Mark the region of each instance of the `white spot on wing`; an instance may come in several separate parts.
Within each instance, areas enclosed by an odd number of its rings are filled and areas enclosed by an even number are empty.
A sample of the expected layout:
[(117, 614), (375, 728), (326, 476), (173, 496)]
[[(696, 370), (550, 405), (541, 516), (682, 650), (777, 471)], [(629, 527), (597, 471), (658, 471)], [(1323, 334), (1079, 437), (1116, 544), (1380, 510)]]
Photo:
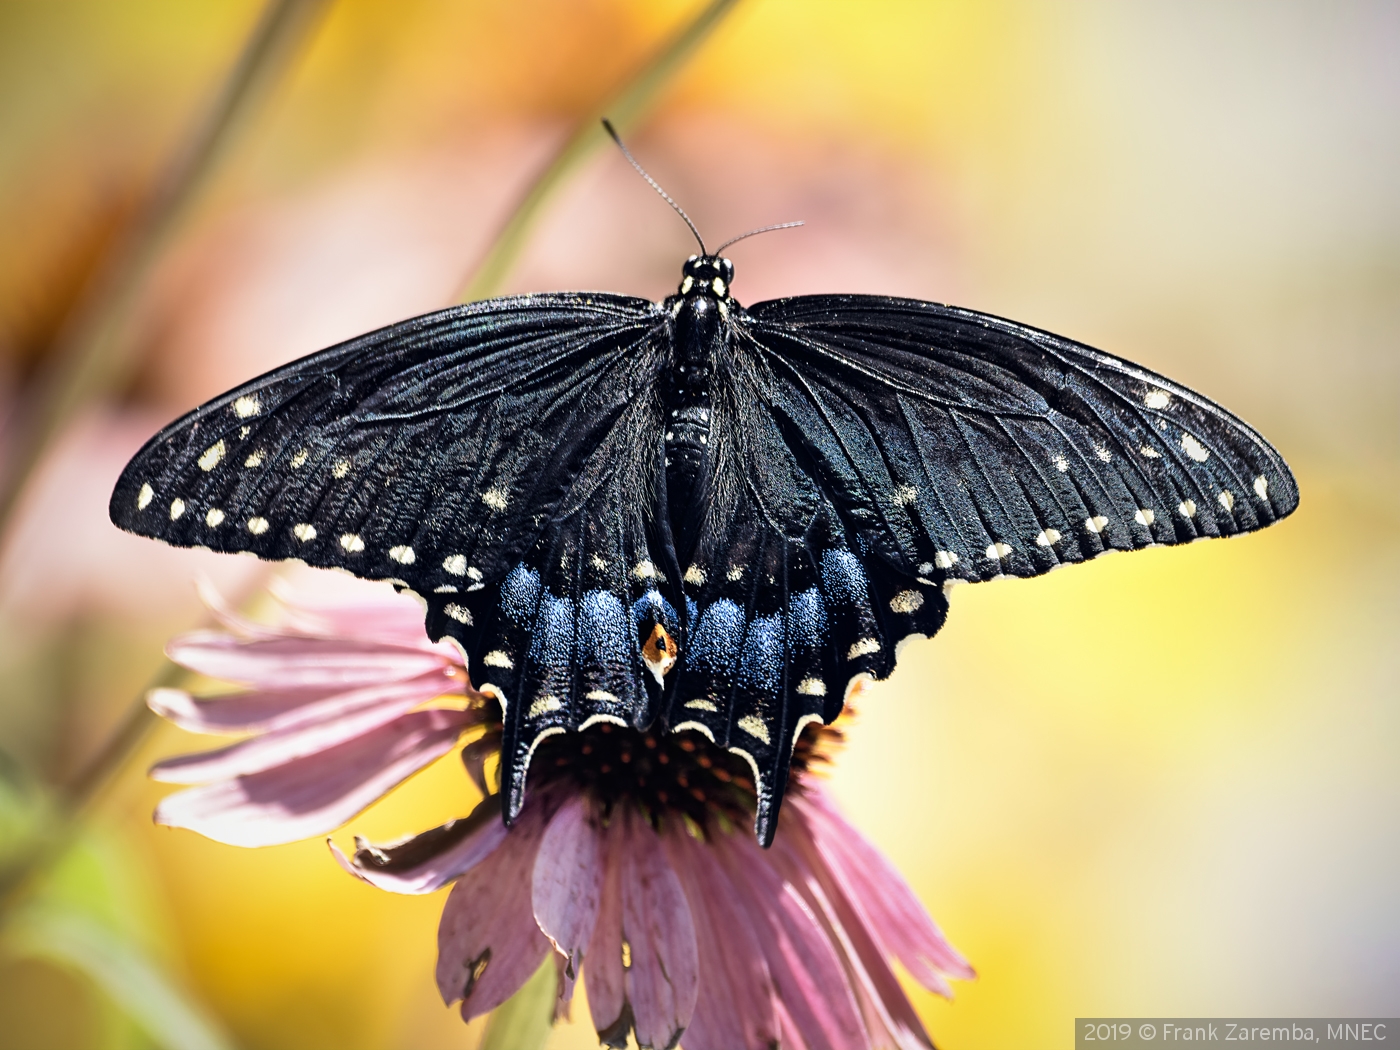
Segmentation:
[(848, 649), (847, 660), (854, 660), (862, 656), (879, 652), (881, 648), (880, 642), (872, 638), (865, 638), (857, 641)]
[(696, 565), (692, 563), (688, 568), (683, 578), (685, 582), (689, 583), (697, 587), (703, 586), (706, 580), (706, 574)]
[(197, 461), (200, 468), (207, 472), (213, 470), (224, 457), (226, 450), (225, 442), (221, 439), (213, 445), (206, 449)]
[(802, 680), (797, 687), (797, 693), (812, 696), (822, 696), (826, 695), (826, 685), (824, 681), (818, 678), (813, 677), (809, 677)]
[(915, 487), (908, 485), (903, 485), (896, 488), (894, 496), (896, 502), (901, 505), (906, 505), (916, 500), (918, 495), (918, 491)]
[(258, 415), (261, 409), (260, 402), (256, 395), (244, 395), (236, 399), (233, 403), (233, 409), (238, 418), (245, 419)]
[(717, 705), (708, 699), (697, 699), (686, 702), (683, 706), (686, 708), (701, 710), (714, 713), (719, 711)]
[(179, 519), (185, 511), (186, 505), (182, 499), (176, 498), (171, 501), (169, 515), (171, 521)]
[(434, 588), (434, 593), (443, 594), (451, 593), (453, 594), (458, 593), (458, 588), (454, 585), (447, 584), (443, 585), (440, 585)]
[(1232, 493), (1228, 490), (1222, 490), (1218, 497), (1219, 504), (1228, 512), (1233, 510), (1235, 499)]
[(1148, 391), (1144, 397), (1144, 403), (1146, 407), (1159, 410), (1167, 408), (1171, 399), (1169, 393), (1163, 390), (1154, 388)]
[(1059, 472), (1067, 472), (1069, 468), (1069, 463), (1065, 456), (1061, 455), (1057, 455), (1052, 458), (1052, 463)]
[(735, 565), (730, 568), (726, 574), (726, 578), (732, 582), (736, 582), (742, 578), (744, 574), (744, 567), (740, 565)]
[(594, 569), (601, 572), (607, 570), (607, 561), (597, 554), (593, 554), (590, 559), (590, 563)]
[(989, 546), (986, 550), (986, 557), (990, 560), (1000, 560), (1005, 558), (1012, 553), (1012, 547), (1006, 543), (998, 541)]
[(349, 472), (351, 468), (351, 464), (350, 460), (341, 458), (334, 463), (332, 470), (333, 476), (338, 479), (344, 478)]
[(769, 733), (765, 724), (756, 715), (746, 715), (737, 721), (736, 725), (750, 735), (766, 744), (771, 742)]
[(653, 563), (649, 560), (642, 560), (635, 565), (632, 571), (632, 575), (640, 580), (649, 580), (657, 577), (658, 573)]
[(299, 541), (304, 543), (309, 542), (315, 539), (317, 535), (317, 531), (313, 524), (307, 523), (299, 523), (294, 525), (292, 530), (293, 534)]
[(1113, 458), (1111, 453), (1104, 445), (1094, 444), (1093, 448), (1096, 457), (1104, 462), (1108, 462)]
[(470, 610), (465, 607), (455, 603), (449, 603), (443, 607), (445, 615), (454, 620), (465, 625), (471, 625), (473, 621)]
[(1177, 509), (1186, 518), (1193, 518), (1197, 509), (1196, 505), (1193, 500), (1187, 499), (1180, 503)]
[(444, 559), (443, 564), (443, 569), (451, 574), (460, 576), (465, 574), (467, 566), (465, 555), (459, 554), (453, 554)]
[(255, 468), (259, 466), (264, 462), (265, 454), (263, 450), (259, 449), (250, 454), (244, 461), (245, 468)]
[(155, 493), (150, 483), (143, 483), (138, 493), (137, 500), (137, 506), (138, 510), (144, 510), (151, 502)]
[(1268, 482), (1267, 478), (1261, 475), (1257, 477), (1253, 483), (1254, 490), (1260, 499), (1267, 499)]
[(469, 565), (466, 570), (467, 577), (474, 581), (479, 582), (483, 579), (483, 573), (477, 568)]
[(1108, 523), (1107, 517), (1100, 515), (1096, 515), (1085, 520), (1085, 527), (1089, 532), (1097, 534), (1102, 532)]
[(1143, 508), (1136, 510), (1135, 519), (1139, 525), (1150, 526), (1155, 522), (1155, 514), (1152, 509)]
[(507, 507), (508, 494), (505, 489), (498, 486), (487, 490), (481, 494), (481, 501), (488, 506), (496, 510), (503, 510)]
[(1184, 450), (1191, 459), (1197, 462), (1205, 462), (1210, 456), (1209, 451), (1193, 436), (1187, 432), (1183, 432), (1181, 443)]
[(1054, 529), (1047, 529), (1040, 532), (1036, 538), (1036, 545), (1043, 547), (1049, 547), (1056, 543), (1061, 539), (1061, 535), (1059, 531)]
[(487, 666), (508, 669), (513, 668), (513, 662), (510, 656), (505, 652), (501, 650), (492, 650), (484, 655), (482, 659), (483, 663)]
[(937, 551), (935, 554), (934, 562), (937, 567), (941, 569), (948, 569), (958, 562), (959, 556), (956, 552), (946, 551)]
[(594, 690), (586, 694), (586, 699), (603, 702), (614, 703), (620, 702), (617, 696), (605, 690)]
[(267, 532), (269, 527), (268, 519), (258, 516), (248, 518), (246, 525), (247, 530), (254, 535), (261, 535)]
[(913, 590), (904, 590), (894, 595), (891, 599), (889, 604), (892, 611), (897, 613), (910, 614), (918, 610), (924, 604), (924, 597), (920, 592)]
[(356, 553), (361, 552), (365, 549), (365, 545), (360, 535), (351, 533), (345, 533), (340, 536), (339, 542), (341, 547), (348, 553)]
[(539, 717), (545, 714), (554, 712), (562, 709), (563, 705), (559, 698), (553, 695), (546, 695), (538, 698), (532, 703), (528, 711), (528, 717)]
[(414, 550), (411, 546), (405, 545), (398, 545), (391, 548), (389, 552), (390, 558), (398, 563), (407, 565), (415, 563), (416, 555)]
[(222, 523), (225, 519), (225, 514), (220, 508), (212, 508), (207, 512), (205, 520), (208, 527), (216, 527)]
[(1159, 453), (1152, 447), (1144, 445), (1140, 447), (1140, 453), (1146, 458), (1160, 458)]
[(309, 457), (309, 450), (304, 447), (295, 453), (288, 464), (294, 469), (298, 469), (306, 463)]
[(922, 562), (917, 567), (917, 572), (922, 575), (926, 575), (932, 572), (934, 565), (932, 562)]

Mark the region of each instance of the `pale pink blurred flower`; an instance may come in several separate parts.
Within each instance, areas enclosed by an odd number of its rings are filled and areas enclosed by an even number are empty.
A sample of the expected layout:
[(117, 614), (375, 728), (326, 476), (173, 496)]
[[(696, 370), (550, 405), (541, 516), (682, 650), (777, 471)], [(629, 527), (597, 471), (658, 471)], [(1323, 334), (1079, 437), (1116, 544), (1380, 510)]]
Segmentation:
[(195, 671), (249, 685), (248, 691), (201, 700), (174, 689), (156, 692), (151, 706), (188, 730), (252, 734), (224, 750), (162, 761), (152, 772), (162, 780), (203, 785), (171, 795), (159, 806), (156, 819), (235, 845), (268, 845), (330, 831), (473, 733), (461, 754), (485, 798), (469, 816), (392, 845), (376, 846), (359, 839), (352, 857), (330, 847), (345, 870), (380, 889), (420, 895), (453, 884), (440, 924), (437, 978), (442, 996), (469, 1020), (505, 1003), (552, 954), (558, 973), (558, 1012), (566, 1012), (576, 979), (585, 978), (594, 1025), (606, 1046), (624, 1047), (630, 1031), (640, 1046), (709, 1049), (923, 1047), (932, 1045), (891, 966), (895, 959), (926, 989), (950, 996), (947, 978), (973, 976), (897, 872), (837, 811), (810, 772), (832, 730), (809, 731), (794, 758), (792, 783), (773, 847), (762, 850), (751, 836), (752, 786), (730, 756), (694, 734), (659, 735), (605, 725), (548, 741), (536, 759), (529, 798), (516, 823), (507, 830), (483, 769), (500, 744), (499, 712), (491, 698), (472, 692), (457, 649), (425, 640), (416, 603), (382, 594), (374, 602), (309, 610), (291, 605), (284, 625), (265, 628), (223, 612), (226, 630), (197, 632), (171, 642), (171, 658)]

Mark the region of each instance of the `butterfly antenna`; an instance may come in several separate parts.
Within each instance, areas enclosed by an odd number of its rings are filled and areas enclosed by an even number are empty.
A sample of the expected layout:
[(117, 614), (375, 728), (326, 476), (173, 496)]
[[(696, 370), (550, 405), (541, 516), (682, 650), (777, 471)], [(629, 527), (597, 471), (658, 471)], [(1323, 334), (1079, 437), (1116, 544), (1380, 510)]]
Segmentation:
[(771, 225), (749, 231), (726, 241), (717, 248), (715, 254), (720, 255), (725, 248), (741, 240), (767, 232), (804, 226), (806, 224), (800, 220)]
[(609, 119), (605, 118), (601, 121), (604, 128), (633, 167), (656, 192), (675, 210), (688, 226), (699, 244), (702, 256), (708, 254), (698, 229), (686, 213), (666, 191), (648, 174), (630, 152)]

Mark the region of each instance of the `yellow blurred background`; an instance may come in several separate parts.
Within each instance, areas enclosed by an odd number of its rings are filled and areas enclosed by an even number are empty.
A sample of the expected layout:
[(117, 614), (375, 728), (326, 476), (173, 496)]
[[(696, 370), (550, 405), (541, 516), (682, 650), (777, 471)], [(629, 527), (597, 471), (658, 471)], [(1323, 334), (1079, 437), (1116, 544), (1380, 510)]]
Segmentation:
[[(1209, 394), (1260, 428), (1296, 468), (1303, 504), (1293, 518), (1256, 536), (1111, 558), (1047, 578), (958, 588), (944, 632), (906, 650), (896, 675), (869, 691), (831, 781), (849, 816), (888, 853), (980, 975), (948, 1003), (917, 992), (916, 1003), (941, 1047), (1070, 1047), (1075, 1015), (1300, 1016), (1400, 1014), (1400, 148), (1400, 6), (1386, 2), (841, 2), (742, 0), (632, 131), (632, 149), (713, 240), (790, 218), (809, 224), (734, 248), (740, 301), (819, 291), (883, 292), (958, 303), (1047, 328), (1135, 360)], [(252, 115), (155, 267), (130, 327), (138, 364), (116, 391), (78, 416), (48, 450), (0, 549), (0, 744), (9, 770), (41, 796), (71, 782), (160, 664), (163, 639), (202, 618), (190, 581), (201, 573), (237, 600), (262, 579), (252, 561), (170, 550), (117, 532), (106, 520), (106, 495), (123, 462), (161, 423), (242, 379), (361, 331), (451, 302), (523, 190), (577, 121), (594, 111), (698, 5), (676, 0), (335, 0), (272, 95)], [(93, 820), (91, 863), (126, 880), (112, 893), (176, 984), (238, 1048), (473, 1048), (482, 1034), (440, 1004), (431, 977), (440, 897), (398, 898), (348, 880), (318, 842), (246, 852), (150, 825), (149, 761), (209, 743), (163, 726), (102, 799)], [(0, 409), (22, 402), (84, 280), (229, 68), (261, 7), (250, 0), (5, 0), (0, 28)], [(660, 298), (674, 287), (688, 232), (612, 150), (596, 150), (551, 199), (502, 291), (597, 287)], [(0, 1046), (155, 1046), (74, 969), (15, 955), (0, 963)], [(459, 814), (469, 793), (450, 757), (352, 823), (354, 832), (389, 839)], [(582, 1002), (551, 1048), (596, 1046)]]

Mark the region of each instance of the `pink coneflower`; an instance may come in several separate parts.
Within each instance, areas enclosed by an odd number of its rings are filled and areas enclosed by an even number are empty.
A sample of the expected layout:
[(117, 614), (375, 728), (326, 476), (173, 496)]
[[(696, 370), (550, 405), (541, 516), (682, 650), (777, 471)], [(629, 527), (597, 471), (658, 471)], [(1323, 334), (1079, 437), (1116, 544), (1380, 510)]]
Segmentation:
[(226, 749), (163, 761), (152, 772), (159, 780), (202, 784), (164, 799), (155, 819), (237, 845), (269, 845), (329, 832), (468, 737), (461, 757), (485, 799), (466, 817), (393, 845), (358, 844), (352, 857), (330, 848), (347, 871), (378, 887), (399, 893), (428, 893), (453, 883), (440, 924), (437, 975), (441, 995), (469, 1020), (507, 1001), (552, 953), (558, 969), (558, 1009), (566, 1009), (577, 979), (586, 980), (590, 1010), (602, 1043), (621, 1048), (632, 1032), (640, 1046), (697, 1049), (906, 1047), (932, 1045), (891, 966), (895, 959), (926, 989), (949, 996), (947, 978), (973, 975), (896, 872), (836, 811), (810, 772), (839, 734), (809, 726), (793, 758), (791, 784), (774, 845), (763, 851), (752, 838), (753, 786), (741, 761), (697, 735), (639, 732), (607, 723), (546, 741), (533, 763), (529, 799), (513, 827), (505, 828), (485, 767), (500, 745), (500, 713), (492, 698), (472, 691), (457, 649), (427, 642), (416, 603), (382, 594), (371, 602), (314, 609), (290, 607), (282, 625), (269, 628), (224, 615), (225, 630), (192, 633), (171, 642), (170, 657), (190, 669), (250, 687), (242, 692), (201, 700), (171, 689), (153, 693), (152, 708), (189, 730), (252, 735)]

